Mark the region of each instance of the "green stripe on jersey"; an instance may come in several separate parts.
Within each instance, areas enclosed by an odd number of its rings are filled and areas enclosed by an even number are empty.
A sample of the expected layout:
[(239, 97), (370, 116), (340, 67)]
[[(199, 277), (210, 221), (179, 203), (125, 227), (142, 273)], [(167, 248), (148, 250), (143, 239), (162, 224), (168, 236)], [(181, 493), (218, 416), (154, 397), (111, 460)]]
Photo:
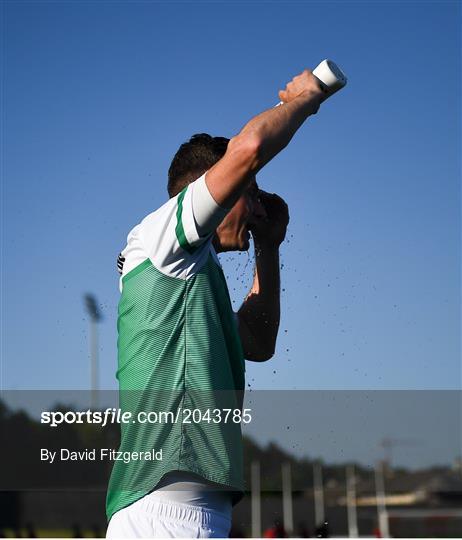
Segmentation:
[(176, 235), (179, 243), (182, 248), (189, 253), (193, 253), (197, 249), (190, 245), (186, 237), (182, 221), (183, 202), (188, 186), (187, 186), (178, 194), (177, 205), (178, 203), (176, 216), (177, 218), (177, 224), (175, 230)]

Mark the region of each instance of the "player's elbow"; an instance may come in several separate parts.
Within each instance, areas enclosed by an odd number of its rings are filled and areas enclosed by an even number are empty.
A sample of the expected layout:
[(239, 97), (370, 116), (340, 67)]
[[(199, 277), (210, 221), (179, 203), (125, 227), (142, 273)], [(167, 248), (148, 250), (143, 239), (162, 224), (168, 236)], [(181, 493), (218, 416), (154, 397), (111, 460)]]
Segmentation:
[(261, 362), (265, 362), (270, 360), (274, 355), (274, 351), (269, 351), (261, 354), (258, 361)]
[(253, 351), (250, 354), (246, 355), (246, 359), (251, 361), (258, 362), (265, 362), (269, 360), (274, 356), (275, 350), (273, 349), (259, 349)]
[(228, 151), (232, 154), (235, 159), (240, 161), (243, 167), (249, 172), (256, 172), (259, 168), (261, 148), (261, 138), (254, 132), (250, 131), (248, 132), (239, 134), (231, 139), (228, 145)]

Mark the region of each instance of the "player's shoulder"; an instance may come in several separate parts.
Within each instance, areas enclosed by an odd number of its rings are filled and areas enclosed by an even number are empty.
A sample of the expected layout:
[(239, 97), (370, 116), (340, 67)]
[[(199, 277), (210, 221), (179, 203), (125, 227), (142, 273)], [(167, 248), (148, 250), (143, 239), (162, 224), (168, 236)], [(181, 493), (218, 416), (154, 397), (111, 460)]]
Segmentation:
[(178, 196), (174, 196), (176, 197), (171, 198), (155, 210), (146, 215), (132, 230), (129, 234), (133, 231), (133, 232), (138, 233), (143, 229), (147, 227), (162, 227), (162, 225), (165, 221), (169, 221), (176, 215), (178, 203)]
[(172, 210), (176, 203), (173, 199), (168, 199), (164, 204), (148, 214), (129, 230), (126, 239), (126, 244), (118, 256), (117, 261), (117, 268), (120, 275), (124, 276), (139, 265), (145, 262), (149, 257), (144, 244), (144, 238), (150, 236), (158, 239), (165, 237), (165, 226), (169, 220), (168, 216), (172, 214)]
[(144, 217), (128, 234), (126, 248), (121, 252), (118, 262), (119, 273), (123, 276), (147, 260), (151, 261), (152, 265), (163, 274), (172, 277), (183, 279), (187, 279), (196, 273), (205, 263), (210, 253), (211, 243), (211, 236), (200, 238), (197, 231), (191, 199), (191, 183), (177, 195), (171, 198), (158, 208)]

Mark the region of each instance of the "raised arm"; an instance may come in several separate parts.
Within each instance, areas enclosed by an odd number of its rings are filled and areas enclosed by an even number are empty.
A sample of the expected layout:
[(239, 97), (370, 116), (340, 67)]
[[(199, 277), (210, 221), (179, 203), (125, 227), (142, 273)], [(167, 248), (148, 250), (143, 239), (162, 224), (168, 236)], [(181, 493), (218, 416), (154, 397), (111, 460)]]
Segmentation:
[(225, 154), (207, 173), (205, 179), (209, 191), (216, 203), (224, 208), (231, 208), (240, 197), (255, 174), (274, 157), (287, 146), (295, 133), (309, 116), (316, 113), (321, 103), (328, 96), (321, 87), (317, 78), (309, 71), (305, 70), (288, 83), (285, 90), (278, 93), (284, 105), (267, 110), (255, 117), (246, 124), (239, 134), (231, 139)]

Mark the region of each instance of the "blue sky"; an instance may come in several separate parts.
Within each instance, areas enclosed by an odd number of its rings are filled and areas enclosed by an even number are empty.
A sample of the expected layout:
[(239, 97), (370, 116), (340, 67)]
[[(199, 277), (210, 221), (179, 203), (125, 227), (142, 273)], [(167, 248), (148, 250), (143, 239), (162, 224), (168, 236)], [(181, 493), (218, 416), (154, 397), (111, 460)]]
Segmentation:
[[(105, 320), (100, 324), (101, 385), (116, 389), (116, 312), (119, 293), (114, 261), (132, 227), (166, 200), (166, 171), (178, 146), (196, 131), (231, 137), (255, 114), (277, 103), (277, 91), (305, 67), (314, 68), (324, 57), (334, 59), (349, 76), (348, 86), (323, 105), (318, 115), (305, 124), (289, 147), (259, 174), (260, 186), (287, 199), (291, 216), (287, 241), (282, 245), (282, 319), (277, 355), (267, 364), (247, 365), (247, 379), (254, 389), (455, 389), (460, 387), (460, 2), (3, 2), (4, 59), (2, 116), (3, 130), (2, 325), (1, 388), (6, 389), (89, 388), (88, 322), (83, 309), (82, 294), (89, 291), (97, 296)], [(251, 283), (250, 263), (244, 272), (247, 254), (222, 256), (236, 308)]]

